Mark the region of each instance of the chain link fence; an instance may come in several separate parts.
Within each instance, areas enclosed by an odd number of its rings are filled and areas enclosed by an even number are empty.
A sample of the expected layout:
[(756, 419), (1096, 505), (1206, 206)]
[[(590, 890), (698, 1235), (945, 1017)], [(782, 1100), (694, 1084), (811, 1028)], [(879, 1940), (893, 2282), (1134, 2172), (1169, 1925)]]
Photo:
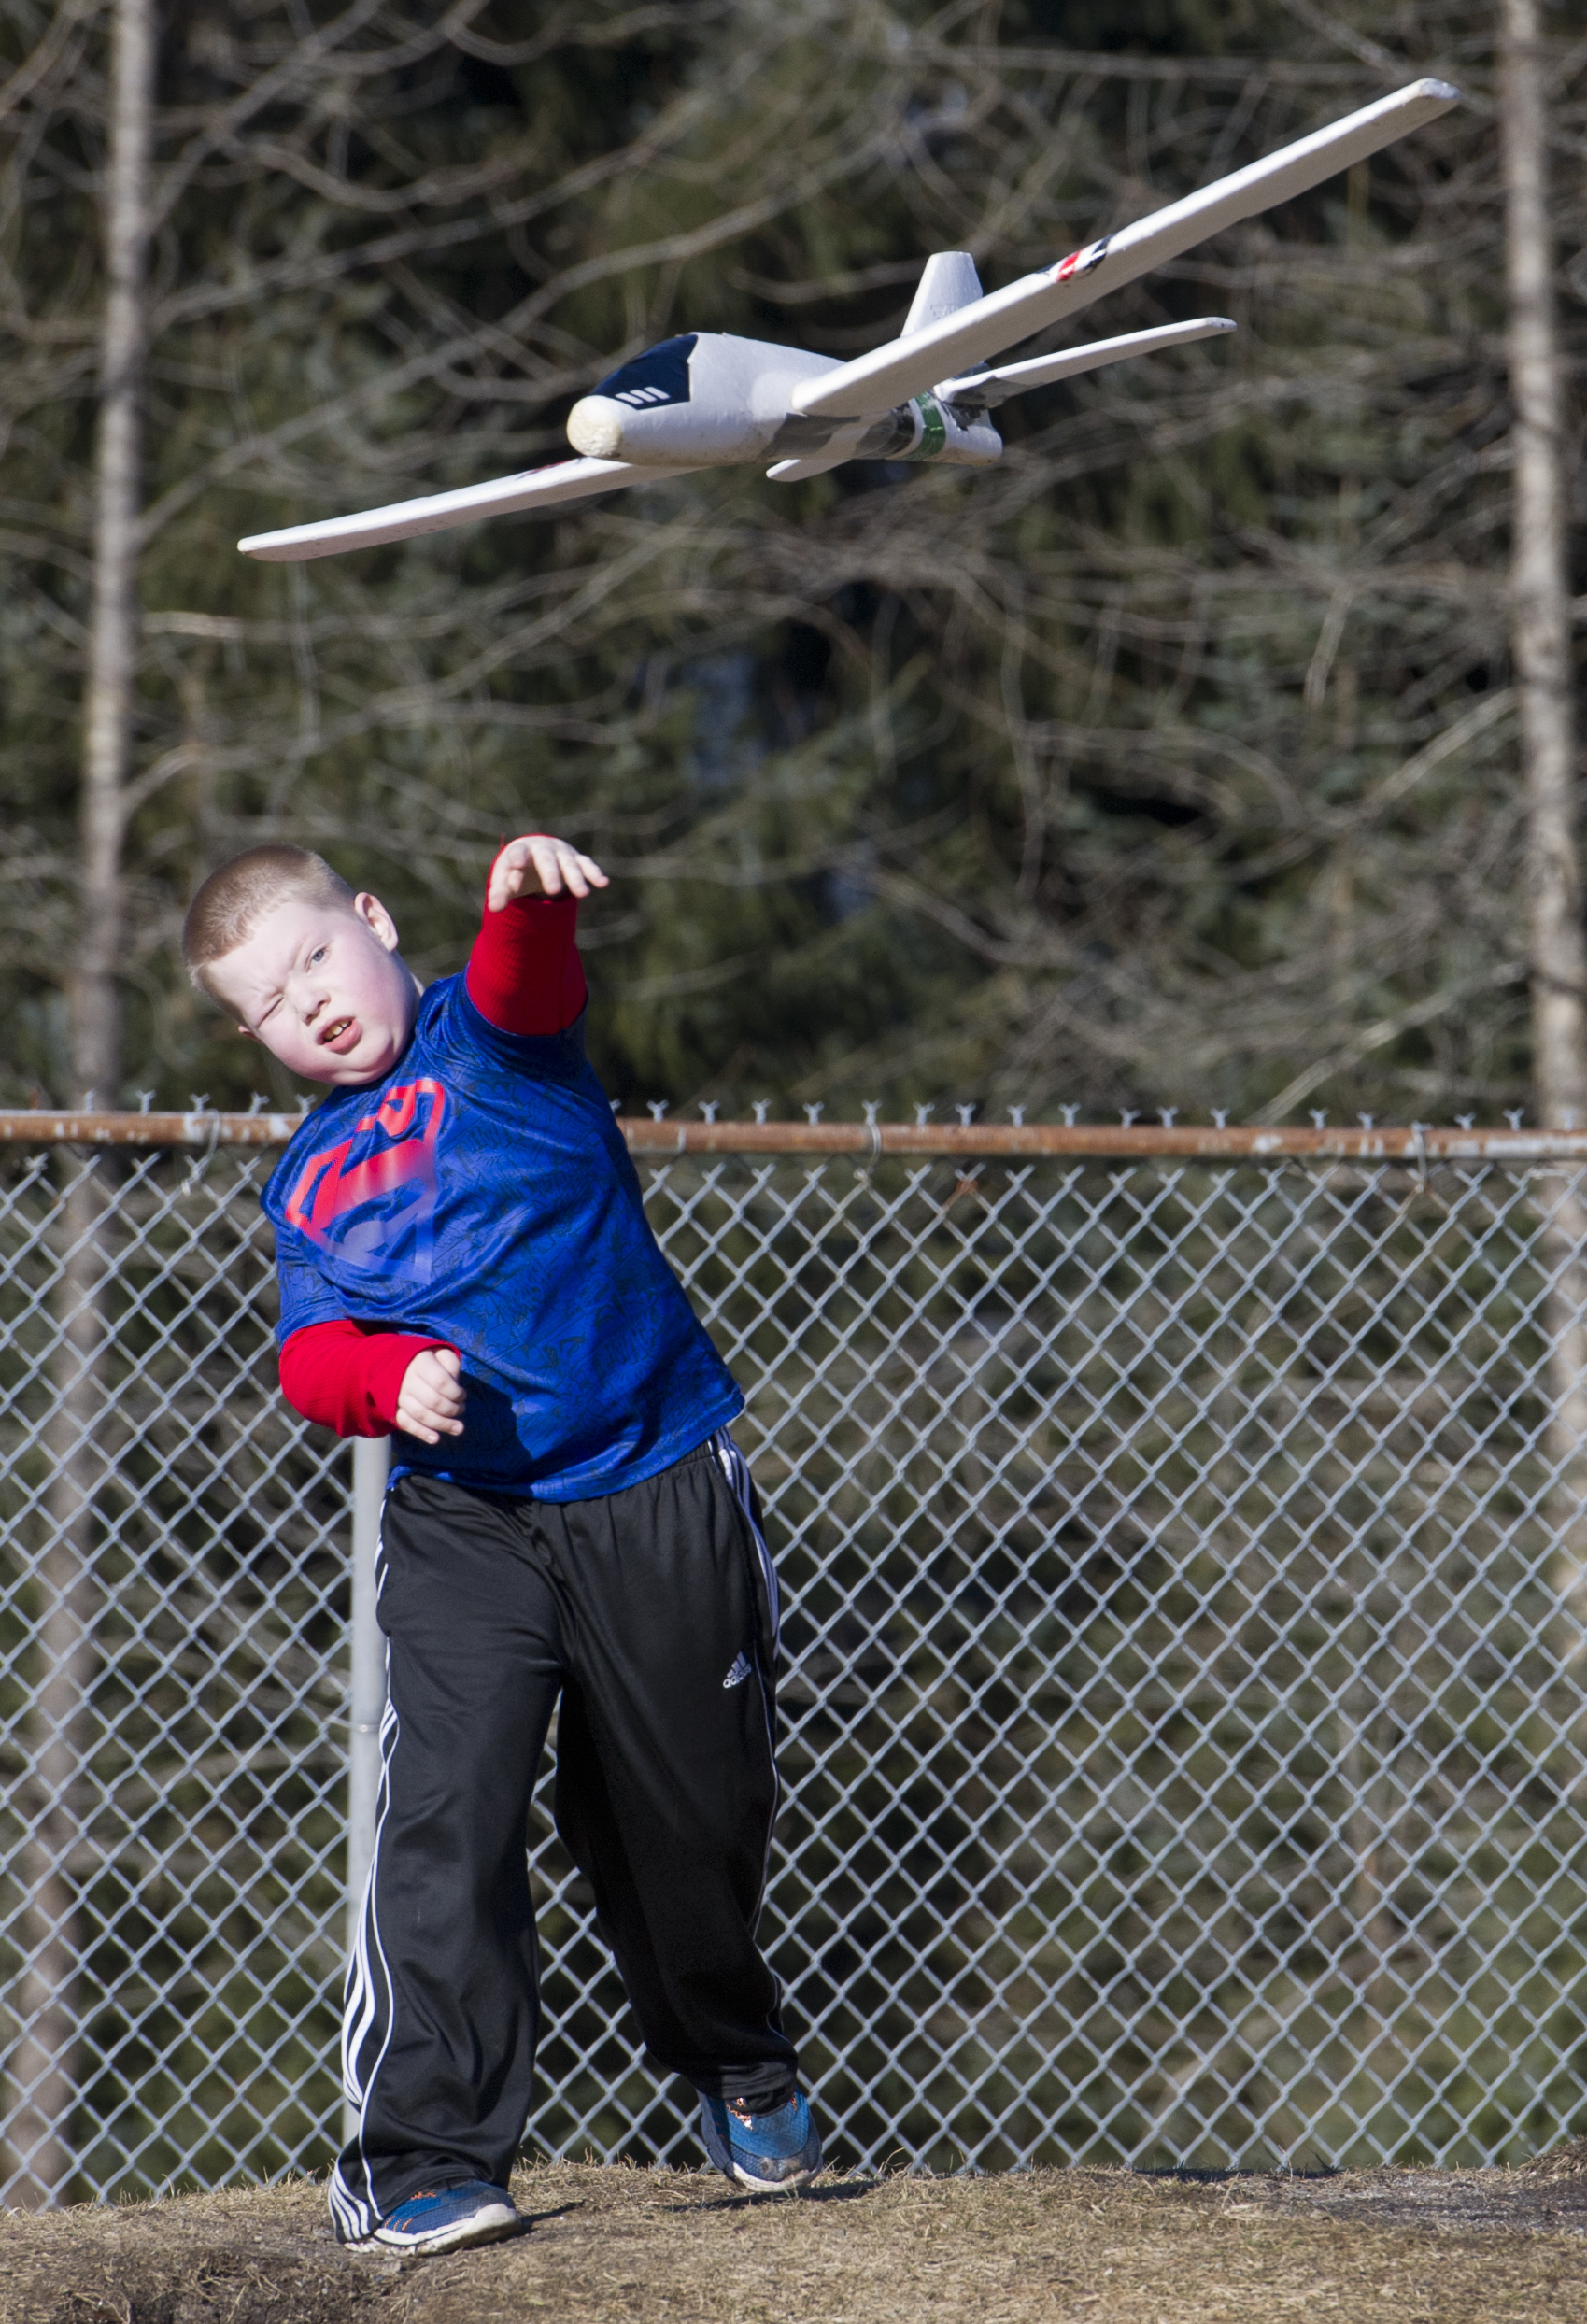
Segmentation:
[[(1562, 1433), (1561, 1355), (1580, 1343), (1577, 1161), (1442, 1161), (1422, 1140), (1400, 1159), (1214, 1160), (1191, 1153), (987, 1155), (966, 1131), (938, 1154), (654, 1153), (639, 1161), (654, 1226), (750, 1398), (741, 1435), (765, 1496), (785, 1584), (784, 1809), (764, 1930), (834, 2160), (992, 2168), (1077, 2161), (1209, 2166), (1515, 2160), (1587, 2123), (1587, 1789), (1575, 1452)], [(4, 1997), (7, 2201), (133, 2193), (325, 2166), (337, 2138), (334, 2033), (347, 1906), (351, 1510), (349, 1451), (295, 1421), (276, 1389), (271, 1241), (256, 1199), (272, 1157), (210, 1140), (192, 1153), (47, 1146), (0, 1161)], [(698, 2161), (686, 2091), (651, 2076), (542, 1795), (530, 1834), (549, 2024), (530, 2145), (562, 2152)]]

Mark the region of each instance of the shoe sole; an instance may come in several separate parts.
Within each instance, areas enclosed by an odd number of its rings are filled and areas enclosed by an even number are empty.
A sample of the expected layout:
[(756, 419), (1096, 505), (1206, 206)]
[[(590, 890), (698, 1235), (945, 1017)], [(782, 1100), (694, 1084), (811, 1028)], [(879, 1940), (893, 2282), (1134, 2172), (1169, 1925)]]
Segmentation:
[(428, 2256), (507, 2239), (522, 2232), (526, 2224), (522, 2215), (494, 2205), (481, 2215), (413, 2237), (396, 2235), (379, 2228), (361, 2246), (410, 2255)]
[(823, 2161), (818, 2158), (813, 2164), (788, 2176), (773, 2180), (754, 2176), (735, 2163), (730, 2163), (724, 2172), (730, 2180), (749, 2191), (759, 2193), (777, 2193), (796, 2191), (811, 2183), (819, 2174)]

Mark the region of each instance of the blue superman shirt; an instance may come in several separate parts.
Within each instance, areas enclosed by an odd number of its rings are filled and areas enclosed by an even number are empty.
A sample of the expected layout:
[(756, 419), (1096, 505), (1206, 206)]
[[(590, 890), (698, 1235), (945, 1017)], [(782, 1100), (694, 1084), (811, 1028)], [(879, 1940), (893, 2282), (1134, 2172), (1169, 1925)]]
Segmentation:
[(740, 1412), (744, 1401), (659, 1250), (645, 1217), (637, 1176), (583, 1048), (582, 1022), (553, 1037), (518, 1036), (495, 1028), (469, 1000), (461, 974), (426, 990), (405, 1055), (382, 1083), (332, 1093), (294, 1133), (262, 1197), (276, 1236), (283, 1342), (298, 1328), (343, 1317), (443, 1337), (460, 1350), (467, 1396), (464, 1433), (431, 1447), (404, 1435), (395, 1438), (395, 1472), (422, 1472), (478, 1489), (562, 1503), (611, 1494), (660, 1472)]

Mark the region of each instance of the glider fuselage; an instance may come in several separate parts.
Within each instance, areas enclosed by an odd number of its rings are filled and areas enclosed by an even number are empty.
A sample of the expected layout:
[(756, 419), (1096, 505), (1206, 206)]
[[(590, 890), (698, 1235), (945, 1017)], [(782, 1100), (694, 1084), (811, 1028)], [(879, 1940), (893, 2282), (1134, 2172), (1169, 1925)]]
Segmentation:
[(1003, 447), (996, 430), (977, 413), (946, 405), (928, 392), (864, 423), (801, 414), (791, 404), (796, 389), (843, 366), (838, 360), (789, 347), (717, 333), (688, 333), (661, 342), (616, 370), (573, 407), (567, 432), (574, 449), (589, 457), (660, 468), (731, 465), (766, 457), (803, 462), (843, 446), (842, 458), (937, 459), (976, 467), (996, 461)]

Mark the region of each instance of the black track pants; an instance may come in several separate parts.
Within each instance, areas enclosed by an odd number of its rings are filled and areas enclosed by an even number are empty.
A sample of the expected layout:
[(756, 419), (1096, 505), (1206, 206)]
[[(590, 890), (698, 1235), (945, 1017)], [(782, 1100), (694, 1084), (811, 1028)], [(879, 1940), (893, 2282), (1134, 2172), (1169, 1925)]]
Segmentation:
[(361, 2127), (338, 2161), (330, 2196), (340, 2233), (357, 2238), (410, 2193), (473, 2176), (504, 2184), (528, 2116), (539, 2018), (535, 1940), (524, 1841), (530, 1798), (552, 1709), (560, 1694), (555, 1821), (594, 1892), (598, 1914), (652, 2059), (712, 2094), (746, 2099), (755, 2110), (780, 2104), (794, 2086), (796, 2056), (777, 2019), (778, 1985), (753, 1940), (777, 1796), (773, 1754), (774, 1585), (744, 1465), (724, 1432), (663, 1474), (617, 1495), (562, 1506), (498, 1498), (423, 1477), (404, 1477), (387, 1496), (382, 1525), (378, 1615), (389, 1642), (390, 1692), (376, 1849), (347, 1996), (343, 2072)]

